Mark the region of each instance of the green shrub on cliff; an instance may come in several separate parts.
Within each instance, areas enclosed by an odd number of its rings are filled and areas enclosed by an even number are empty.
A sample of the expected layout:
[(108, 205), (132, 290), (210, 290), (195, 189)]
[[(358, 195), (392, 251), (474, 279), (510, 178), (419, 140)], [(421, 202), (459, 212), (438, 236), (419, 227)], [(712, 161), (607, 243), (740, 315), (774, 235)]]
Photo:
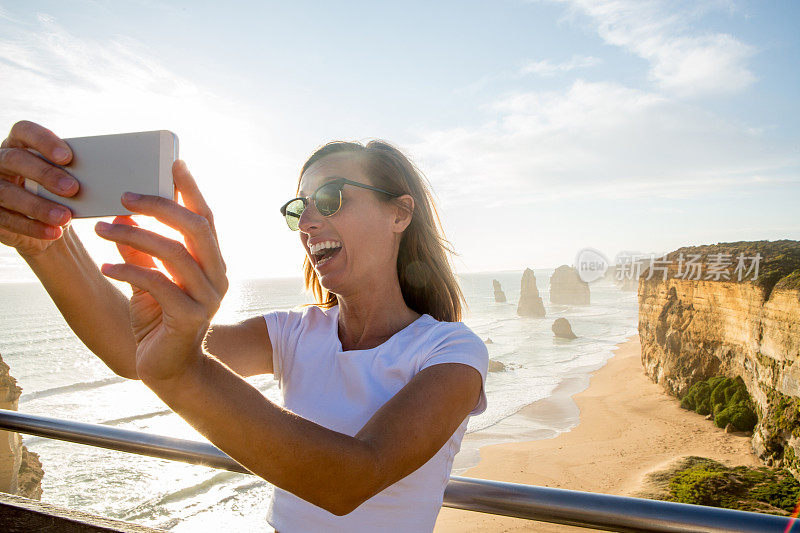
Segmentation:
[(783, 395), (777, 392), (773, 396), (772, 400), (777, 399), (776, 405), (772, 414), (772, 422), (779, 430), (790, 432), (796, 436), (800, 437), (800, 399)]
[(787, 446), (784, 450), (784, 465), (789, 471), (800, 472), (800, 462), (795, 454), (794, 450), (791, 446)]
[(710, 403), (711, 391), (709, 381), (701, 381), (694, 384), (687, 393), (681, 400), (680, 406), (685, 409), (693, 410), (702, 415), (708, 415), (711, 411), (711, 407)]
[(696, 457), (692, 457), (684, 463), (684, 468), (675, 471), (669, 482), (669, 495), (667, 499), (677, 502), (787, 515), (792, 512), (800, 497), (800, 483), (786, 470), (774, 470), (766, 467), (750, 468), (741, 466), (730, 468), (710, 459)]
[(681, 407), (705, 415), (712, 414), (716, 425), (721, 428), (725, 428), (730, 423), (737, 431), (751, 431), (758, 422), (753, 403), (742, 379), (738, 376), (734, 379), (722, 376), (718, 376), (695, 383), (681, 400)]
[(714, 421), (717, 426), (721, 428), (726, 428), (730, 423), (736, 431), (752, 431), (757, 422), (757, 417), (752, 408), (744, 404), (733, 404), (714, 415)]

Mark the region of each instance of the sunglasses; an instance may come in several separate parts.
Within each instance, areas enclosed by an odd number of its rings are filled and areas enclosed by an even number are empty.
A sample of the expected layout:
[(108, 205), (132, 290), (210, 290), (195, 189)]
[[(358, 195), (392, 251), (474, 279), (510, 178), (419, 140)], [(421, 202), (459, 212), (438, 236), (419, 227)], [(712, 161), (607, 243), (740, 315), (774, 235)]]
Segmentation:
[(322, 216), (329, 217), (337, 213), (342, 205), (342, 191), (345, 185), (350, 185), (383, 193), (396, 198), (401, 195), (378, 188), (343, 178), (335, 178), (322, 185), (308, 197), (300, 197), (290, 200), (280, 208), (280, 212), (285, 218), (287, 224), (292, 231), (297, 231), (299, 227), (299, 221), (302, 214), (308, 206), (309, 199), (313, 201), (316, 209)]

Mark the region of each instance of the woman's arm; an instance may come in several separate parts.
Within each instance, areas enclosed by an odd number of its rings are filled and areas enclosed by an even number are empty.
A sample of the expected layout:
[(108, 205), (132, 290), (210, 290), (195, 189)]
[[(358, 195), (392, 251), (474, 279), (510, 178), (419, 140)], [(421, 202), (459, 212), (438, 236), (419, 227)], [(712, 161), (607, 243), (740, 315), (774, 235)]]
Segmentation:
[(303, 418), (270, 402), (256, 389), (218, 361), (199, 353), (195, 362), (180, 375), (166, 381), (143, 376), (143, 381), (171, 408), (222, 450), (253, 473), (313, 504), (339, 516), (347, 515), (370, 498), (424, 465), (447, 441), (478, 402), (483, 378), (474, 367), (459, 363), (441, 363), (422, 370), (402, 389), (381, 407), (354, 437), (337, 432)]
[[(87, 347), (118, 375), (131, 379), (139, 379), (136, 369), (136, 342), (130, 324), (129, 299), (103, 276), (70, 225), (65, 231), (63, 237), (42, 252), (32, 255), (20, 254), (25, 260), (39, 279), (70, 327)], [(235, 324), (211, 326), (205, 338), (205, 350), (243, 377), (273, 372), (271, 344), (263, 317), (257, 316)]]
[(20, 253), (39, 279), (70, 327), (87, 347), (100, 358), (113, 371), (121, 376), (132, 379), (138, 379), (135, 367), (136, 342), (130, 327), (129, 299), (103, 276), (83, 246), (72, 227), (68, 227), (61, 238), (42, 252), (31, 255)]
[(135, 340), (131, 331), (127, 298), (102, 276), (68, 223), (71, 219), (70, 210), (57, 203), (29, 192), (24, 187), (26, 180), (37, 182), (52, 193), (65, 197), (75, 196), (80, 185), (63, 169), (35, 155), (32, 149), (65, 166), (72, 160), (70, 147), (49, 129), (29, 121), (19, 121), (12, 127), (8, 136), (0, 145), (0, 242), (16, 249), (39, 278), (70, 326), (93, 352), (100, 356), (113, 371), (125, 377), (135, 377)]
[(248, 376), (273, 373), (272, 347), (265, 320), (262, 316), (256, 316), (232, 325), (212, 325), (207, 334), (204, 343), (205, 350), (241, 376)]
[[(70, 327), (87, 347), (118, 375), (131, 379), (139, 379), (136, 369), (136, 342), (131, 329), (128, 298), (103, 276), (70, 225), (65, 231), (63, 237), (38, 254), (30, 255), (20, 254), (25, 260), (39, 279)], [(271, 344), (263, 317), (257, 316), (232, 325), (213, 325), (206, 336), (205, 345), (207, 351), (243, 377), (273, 372)]]
[[(130, 324), (129, 299), (103, 276), (75, 233), (73, 227), (68, 227), (61, 238), (41, 253), (30, 255), (20, 254), (41, 282), (70, 327), (87, 347), (118, 375), (131, 379), (139, 379), (136, 369), (136, 342)], [(263, 317), (258, 316), (232, 325), (213, 325), (206, 334), (205, 345), (207, 351), (243, 377), (273, 372), (271, 344)]]

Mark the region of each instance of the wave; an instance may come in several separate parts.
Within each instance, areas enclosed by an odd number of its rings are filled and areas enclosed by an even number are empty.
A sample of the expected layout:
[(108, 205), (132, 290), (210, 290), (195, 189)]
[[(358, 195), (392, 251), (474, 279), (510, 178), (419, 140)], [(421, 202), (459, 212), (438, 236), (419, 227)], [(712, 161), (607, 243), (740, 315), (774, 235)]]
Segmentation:
[[(173, 414), (173, 411), (169, 409), (165, 409), (146, 413), (138, 414), (104, 421), (96, 422), (97, 424), (114, 426), (134, 421), (172, 414)], [(34, 436), (26, 436), (24, 442), (29, 447), (37, 444), (41, 442), (54, 442), (50, 438)]]
[(260, 315), (266, 313), (274, 308), (270, 306), (257, 306), (255, 307), (251, 307), (239, 309), (238, 312), (243, 314), (256, 313)]
[(3, 330), (4, 337), (2, 343), (5, 351), (12, 352), (16, 352), (41, 350), (41, 346), (48, 346), (69, 347), (80, 343), (71, 332), (54, 332), (51, 330), (41, 332), (25, 331), (16, 332)]
[(118, 418), (99, 422), (99, 424), (106, 425), (117, 425), (139, 420), (153, 418), (159, 416), (173, 414), (173, 410), (168, 409), (161, 410)]
[(223, 471), (214, 474), (198, 483), (170, 492), (152, 497), (129, 510), (124, 513), (124, 519), (128, 521), (134, 521), (152, 517), (153, 510), (161, 508), (165, 505), (193, 498), (199, 495), (206, 493), (218, 485), (225, 484), (238, 477), (247, 475), (233, 472)]
[(45, 397), (72, 392), (89, 390), (109, 385), (126, 382), (128, 379), (121, 377), (113, 377), (89, 382), (82, 382), (74, 384), (61, 386), (21, 395), (19, 401), (21, 403)]

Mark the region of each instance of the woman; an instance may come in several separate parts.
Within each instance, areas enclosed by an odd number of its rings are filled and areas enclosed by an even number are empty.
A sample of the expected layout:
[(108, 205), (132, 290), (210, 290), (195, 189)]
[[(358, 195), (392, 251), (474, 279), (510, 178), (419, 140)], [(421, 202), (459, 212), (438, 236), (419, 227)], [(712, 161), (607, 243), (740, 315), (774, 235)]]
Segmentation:
[[(282, 533), (298, 531), (431, 531), (469, 416), (483, 412), (488, 354), (481, 340), (460, 322), (462, 296), (450, 267), (429, 192), (416, 169), (401, 153), (386, 143), (331, 143), (316, 151), (302, 167), (297, 196), (280, 208), (290, 229), (297, 230), (306, 253), (304, 272), (306, 285), (319, 303), (299, 310), (273, 312), (232, 325), (209, 325), (228, 287), (225, 264), (219, 250), (212, 214), (183, 161), (173, 164), (174, 181), (183, 204), (151, 196), (123, 195), (122, 204), (132, 212), (153, 217), (183, 233), (185, 244), (142, 229), (129, 217), (117, 217), (112, 224), (97, 222), (97, 234), (116, 243), (125, 263), (96, 267), (67, 223), (70, 217), (55, 204), (29, 194), (21, 185), (30, 178), (56, 193), (71, 197), (78, 189), (66, 173), (27, 152), (32, 147), (61, 165), (70, 161), (69, 147), (49, 130), (27, 121), (14, 125), (0, 155), (0, 241), (16, 248), (40, 279), (69, 324), (87, 346), (120, 376), (141, 380), (169, 406), (233, 459), (277, 487), (267, 520)], [(273, 372), (284, 395), (285, 409), (274, 405), (242, 377)], [(103, 276), (130, 283), (134, 291), (129, 301)], [(172, 279), (155, 270), (154, 256), (161, 260)]]

